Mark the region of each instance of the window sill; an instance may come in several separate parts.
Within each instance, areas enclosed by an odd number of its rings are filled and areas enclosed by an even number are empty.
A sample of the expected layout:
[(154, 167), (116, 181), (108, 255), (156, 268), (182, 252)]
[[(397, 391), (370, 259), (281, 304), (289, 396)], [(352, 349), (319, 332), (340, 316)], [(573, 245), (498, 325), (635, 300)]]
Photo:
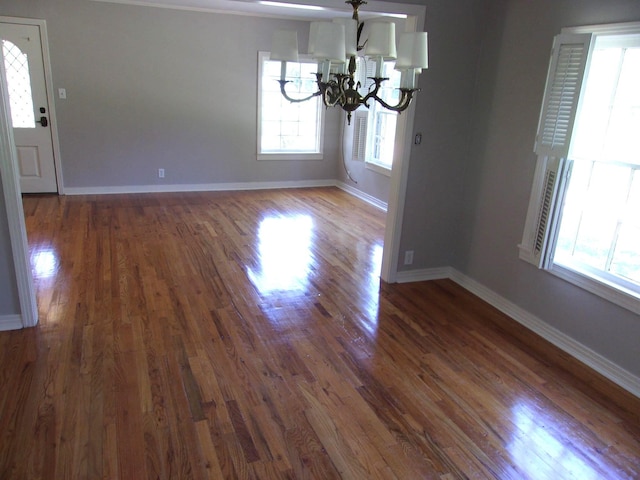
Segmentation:
[(305, 160), (323, 160), (323, 153), (312, 153), (290, 152), (278, 152), (276, 153), (261, 153), (257, 154), (257, 160), (261, 161), (264, 160), (286, 160), (290, 161)]
[(385, 165), (384, 165), (377, 163), (366, 161), (365, 163), (365, 167), (370, 170), (374, 171), (377, 173), (390, 177), (391, 175), (391, 168)]
[(548, 271), (558, 277), (605, 299), (613, 303), (637, 314), (640, 314), (640, 294), (596, 276), (590, 272), (567, 266), (554, 263)]

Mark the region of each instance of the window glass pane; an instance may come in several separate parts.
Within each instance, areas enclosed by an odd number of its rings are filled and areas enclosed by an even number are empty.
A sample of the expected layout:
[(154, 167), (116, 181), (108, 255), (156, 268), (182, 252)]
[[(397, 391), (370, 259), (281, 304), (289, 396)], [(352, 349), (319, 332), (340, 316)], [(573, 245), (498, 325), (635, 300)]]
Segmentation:
[(15, 128), (35, 128), (35, 121), (30, 78), (27, 55), (22, 52), (19, 47), (7, 40), (3, 40), (2, 44), (10, 107), (12, 119), (12, 126)]
[(570, 156), (575, 159), (583, 159), (640, 164), (640, 137), (637, 133), (640, 129), (640, 89), (636, 87), (640, 84), (640, 48), (626, 48), (620, 47), (596, 49), (593, 54), (586, 84), (585, 92), (572, 140)]
[(636, 282), (640, 285), (640, 253), (637, 246), (640, 245), (640, 227), (631, 225), (623, 225), (620, 230), (610, 269), (612, 273)]
[(620, 71), (620, 77), (616, 88), (604, 145), (603, 160), (635, 163), (640, 165), (640, 48), (625, 50)]
[(591, 162), (576, 162), (574, 165), (563, 211), (562, 221), (556, 249), (556, 255), (563, 254), (572, 256), (575, 245), (577, 233), (580, 223), (583, 207), (586, 203), (588, 187), (593, 165)]
[(626, 201), (630, 180), (631, 170), (627, 167), (616, 165), (596, 163), (593, 168), (587, 193), (585, 209), (595, 212), (602, 216), (609, 216), (617, 219), (618, 215)]
[(585, 212), (581, 219), (573, 255), (574, 259), (585, 263), (591, 266), (602, 270), (606, 270), (606, 262), (611, 244), (615, 231), (616, 224), (615, 220), (609, 217), (590, 212)]
[(611, 103), (616, 85), (618, 67), (622, 53), (622, 48), (609, 48), (594, 51), (582, 101), (581, 109), (577, 116), (575, 129), (571, 141), (571, 159), (582, 159), (595, 160), (599, 159), (603, 148), (610, 111)]
[(637, 213), (640, 212), (640, 169), (635, 169), (624, 215), (611, 265), (611, 272), (636, 282), (640, 284), (640, 215)]
[(280, 136), (280, 122), (263, 121), (262, 125), (262, 129), (263, 141), (270, 138)]
[(585, 81), (585, 91), (577, 117), (569, 155), (574, 163), (565, 199), (557, 244), (555, 260), (565, 265), (586, 266), (600, 271), (601, 276), (610, 280), (617, 278), (620, 285), (640, 285), (640, 88), (640, 48), (627, 36), (622, 35), (596, 45)]
[(640, 169), (634, 169), (632, 182), (629, 191), (624, 218), (625, 223), (629, 223), (636, 226), (640, 226)]
[(577, 162), (574, 167), (563, 213), (562, 222), (557, 247), (557, 255), (583, 262), (595, 268), (607, 271), (610, 254), (610, 250), (614, 247), (620, 226), (625, 222), (625, 213), (629, 204), (631, 177), (633, 170), (629, 167), (612, 164), (601, 163)]
[[(263, 76), (275, 79), (279, 79), (281, 68), (279, 62), (271, 61), (266, 61), (263, 65)], [(290, 70), (292, 66), (288, 65), (288, 70)]]
[(384, 62), (383, 71), (382, 76), (389, 79), (381, 84), (379, 95), (382, 99), (388, 103), (394, 105), (399, 101), (399, 90), (401, 78), (401, 73), (395, 69), (395, 62)]
[(298, 126), (298, 130), (300, 137), (305, 138), (309, 137), (314, 136), (317, 129), (316, 123), (312, 121), (307, 122), (301, 122)]
[(263, 102), (262, 117), (262, 121), (264, 126), (264, 122), (279, 122), (281, 117), (280, 113), (281, 109), (279, 102), (273, 102), (271, 98)]
[[(321, 103), (319, 97), (302, 102), (290, 102), (282, 96), (279, 81), (282, 63), (265, 59), (262, 63), (261, 102), (260, 109), (261, 132), (260, 145), (260, 153), (319, 153), (321, 126), (319, 122), (321, 111)], [(303, 98), (312, 94), (317, 90), (314, 73), (317, 68), (315, 63), (297, 63), (287, 62), (287, 69), (286, 78), (289, 82), (286, 86), (287, 94), (294, 98)]]

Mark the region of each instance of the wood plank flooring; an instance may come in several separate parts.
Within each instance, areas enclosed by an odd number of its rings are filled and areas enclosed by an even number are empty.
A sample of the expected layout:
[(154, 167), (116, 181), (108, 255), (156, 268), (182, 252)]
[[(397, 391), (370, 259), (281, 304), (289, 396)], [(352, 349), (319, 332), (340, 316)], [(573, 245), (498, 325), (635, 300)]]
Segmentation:
[(30, 196), (23, 199), (41, 322), (36, 328), (0, 333), (0, 479), (441, 479), (640, 479), (640, 401), (585, 368), (449, 280), (382, 286), (378, 280), (385, 215), (335, 188), (301, 190), (67, 197)]

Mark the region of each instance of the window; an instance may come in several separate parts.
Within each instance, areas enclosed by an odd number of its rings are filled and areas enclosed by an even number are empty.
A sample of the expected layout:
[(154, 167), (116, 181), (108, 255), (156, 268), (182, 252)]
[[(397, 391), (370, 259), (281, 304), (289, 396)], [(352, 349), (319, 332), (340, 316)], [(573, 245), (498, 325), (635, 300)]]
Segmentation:
[(597, 29), (593, 34), (564, 34), (556, 37), (544, 98), (535, 150), (539, 156), (521, 250), (521, 257), (640, 314), (640, 179), (640, 36), (640, 24)]
[(19, 47), (7, 40), (3, 40), (2, 45), (8, 91), (13, 128), (36, 128), (31, 88), (31, 82), (27, 55), (21, 51)]
[[(393, 161), (398, 113), (386, 109), (376, 101), (369, 101), (369, 108), (360, 108), (354, 113), (353, 148), (353, 160), (364, 160), (367, 168), (389, 176)], [(394, 69), (396, 63), (392, 62), (384, 62), (382, 76), (390, 79), (382, 83), (378, 94), (383, 100), (392, 105), (398, 104), (401, 73)], [(369, 78), (374, 76), (376, 64), (373, 60), (363, 57), (358, 57), (356, 70), (359, 74), (358, 81), (362, 87), (358, 90), (364, 95), (371, 89), (374, 82)]]
[[(269, 60), (268, 52), (259, 52), (258, 124), (258, 159), (322, 159), (322, 145), (323, 113), (322, 102), (319, 96), (308, 101), (296, 103), (292, 103), (285, 99), (281, 93), (279, 81), (282, 62)], [(287, 62), (287, 80), (292, 80), (287, 85), (287, 92), (293, 98), (304, 98), (314, 93), (317, 89), (315, 81), (316, 63), (301, 59), (300, 63)]]
[[(377, 102), (371, 102), (368, 118), (366, 157), (366, 161), (369, 167), (376, 166), (390, 171), (392, 166), (395, 142), (396, 125), (398, 113), (387, 109)], [(394, 69), (396, 62), (384, 62), (382, 76), (390, 79), (382, 83), (378, 95), (386, 102), (392, 105), (398, 104), (401, 73)]]

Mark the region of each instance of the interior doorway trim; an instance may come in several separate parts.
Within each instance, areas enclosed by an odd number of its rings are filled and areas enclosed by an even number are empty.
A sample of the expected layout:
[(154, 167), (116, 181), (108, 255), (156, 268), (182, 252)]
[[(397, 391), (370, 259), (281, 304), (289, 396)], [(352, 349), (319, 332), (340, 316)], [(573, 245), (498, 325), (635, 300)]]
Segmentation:
[(11, 243), (20, 308), (20, 319), (23, 327), (35, 326), (38, 322), (38, 312), (30, 265), (25, 222), (18, 180), (17, 167), (17, 156), (10, 119), (4, 62), (0, 62), (0, 170)]
[[(380, 278), (387, 283), (397, 283), (399, 257), (408, 175), (413, 139), (413, 133), (416, 103), (419, 98), (411, 103), (408, 110), (399, 118), (396, 136), (394, 157), (391, 172), (387, 213), (385, 228), (384, 243)], [(416, 31), (425, 24), (425, 7), (422, 7), (417, 15), (411, 15), (407, 17), (406, 31)]]
[(48, 35), (45, 20), (36, 19), (0, 16), (0, 22), (11, 24), (37, 26), (40, 31), (41, 46), (45, 79), (45, 84), (48, 106), (48, 114), (50, 125), (51, 136), (58, 194), (64, 195), (64, 186), (61, 161), (60, 149), (57, 126), (57, 120), (55, 106), (55, 98), (53, 86), (52, 73), (48, 40)]

